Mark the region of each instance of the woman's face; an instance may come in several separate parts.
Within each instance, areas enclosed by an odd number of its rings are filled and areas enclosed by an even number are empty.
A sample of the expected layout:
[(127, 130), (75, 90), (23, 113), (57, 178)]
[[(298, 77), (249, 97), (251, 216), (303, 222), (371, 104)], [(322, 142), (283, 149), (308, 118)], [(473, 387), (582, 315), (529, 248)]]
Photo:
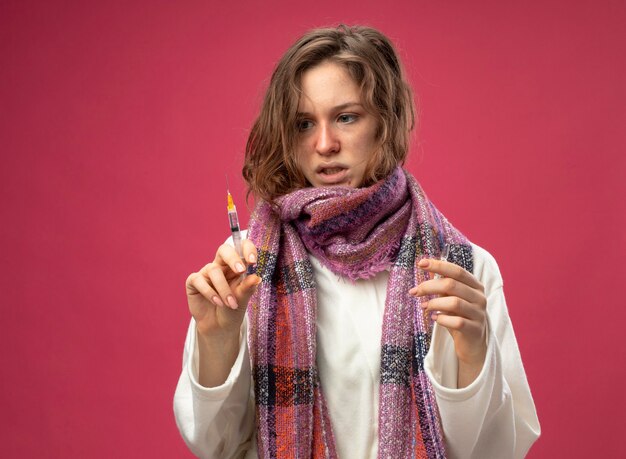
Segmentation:
[(316, 187), (336, 185), (359, 187), (363, 182), (366, 167), (370, 158), (379, 146), (376, 140), (377, 122), (373, 115), (365, 110), (358, 85), (343, 67), (335, 63), (325, 61), (303, 73), (301, 80), (302, 93), (298, 108), (298, 123), (297, 160), (301, 170), (311, 185)]

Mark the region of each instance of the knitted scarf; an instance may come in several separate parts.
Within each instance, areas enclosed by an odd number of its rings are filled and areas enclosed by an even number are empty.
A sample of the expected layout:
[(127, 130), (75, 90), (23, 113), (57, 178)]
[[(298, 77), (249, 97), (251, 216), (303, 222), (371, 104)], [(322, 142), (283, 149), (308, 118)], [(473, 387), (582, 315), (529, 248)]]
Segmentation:
[(366, 188), (329, 187), (300, 189), (278, 199), (276, 206), (260, 201), (251, 218), (249, 236), (258, 249), (257, 273), (262, 280), (248, 306), (249, 338), (256, 402), (258, 453), (261, 458), (336, 458), (337, 454), (330, 420), (316, 366), (316, 285), (308, 252), (335, 273), (350, 279), (368, 278), (385, 269), (390, 270), (382, 328), (379, 412), (379, 458), (445, 458), (442, 430), (434, 393), (424, 369), (424, 359), (429, 349), (432, 329), (429, 321), (424, 318), (419, 300), (407, 293), (410, 288), (429, 278), (428, 274), (416, 267), (421, 258), (438, 258), (445, 243), (450, 245), (449, 260), (473, 272), (472, 248), (466, 238), (452, 226), (427, 198), (416, 180), (406, 171), (398, 167), (388, 178)]

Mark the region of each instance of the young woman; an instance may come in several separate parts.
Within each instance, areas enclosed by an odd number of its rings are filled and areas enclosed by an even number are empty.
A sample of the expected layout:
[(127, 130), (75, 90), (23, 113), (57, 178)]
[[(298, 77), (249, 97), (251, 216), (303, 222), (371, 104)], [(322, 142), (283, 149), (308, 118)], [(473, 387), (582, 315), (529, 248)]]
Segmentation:
[[(495, 260), (456, 230), (428, 199), (415, 179), (402, 168), (414, 122), (413, 98), (393, 46), (385, 36), (370, 27), (342, 27), (313, 30), (297, 41), (279, 61), (248, 142), (243, 174), (257, 203), (241, 258), (229, 242), (219, 247), (214, 260), (188, 277), (186, 284), (191, 320), (174, 405), (178, 427), (191, 450), (200, 457), (327, 458), (397, 458), (420, 457), (522, 458), (539, 434), (539, 425), (505, 303), (501, 278)], [(242, 276), (248, 266), (256, 267), (256, 274)], [(445, 247), (448, 261), (441, 259)]]

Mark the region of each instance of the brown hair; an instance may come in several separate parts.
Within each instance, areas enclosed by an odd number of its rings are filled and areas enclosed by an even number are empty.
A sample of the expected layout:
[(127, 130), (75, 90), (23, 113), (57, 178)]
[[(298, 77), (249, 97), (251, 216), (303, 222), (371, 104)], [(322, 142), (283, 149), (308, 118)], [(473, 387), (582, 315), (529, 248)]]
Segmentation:
[(305, 71), (327, 60), (343, 65), (360, 88), (365, 109), (376, 117), (378, 122), (377, 137), (381, 146), (370, 160), (366, 170), (363, 185), (367, 186), (385, 177), (398, 165), (404, 163), (409, 147), (409, 135), (415, 124), (415, 112), (411, 88), (405, 79), (401, 63), (390, 40), (377, 30), (369, 27), (340, 25), (336, 28), (321, 28), (310, 31), (289, 48), (279, 62), (273, 74), (262, 105), (260, 113), (253, 126), (247, 142), (243, 175), (248, 185), (248, 192), (261, 199), (271, 202), (276, 198), (297, 189), (309, 186), (298, 166), (295, 150), (297, 135), (297, 111), (300, 94), (300, 78)]

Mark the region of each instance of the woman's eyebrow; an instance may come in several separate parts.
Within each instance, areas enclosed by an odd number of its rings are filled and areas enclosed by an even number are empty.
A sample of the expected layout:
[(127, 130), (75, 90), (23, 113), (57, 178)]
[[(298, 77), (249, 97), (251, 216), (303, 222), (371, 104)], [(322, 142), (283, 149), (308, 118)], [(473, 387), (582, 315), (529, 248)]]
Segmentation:
[(362, 107), (362, 104), (359, 102), (347, 102), (334, 107), (332, 107), (336, 110), (341, 110), (352, 107), (353, 106), (358, 106)]
[[(362, 103), (350, 101), (351, 102), (346, 102), (338, 105), (331, 108), (332, 111), (339, 111), (352, 107), (363, 107)], [(312, 114), (308, 112), (304, 111), (298, 111), (297, 114), (299, 116), (311, 116)]]

